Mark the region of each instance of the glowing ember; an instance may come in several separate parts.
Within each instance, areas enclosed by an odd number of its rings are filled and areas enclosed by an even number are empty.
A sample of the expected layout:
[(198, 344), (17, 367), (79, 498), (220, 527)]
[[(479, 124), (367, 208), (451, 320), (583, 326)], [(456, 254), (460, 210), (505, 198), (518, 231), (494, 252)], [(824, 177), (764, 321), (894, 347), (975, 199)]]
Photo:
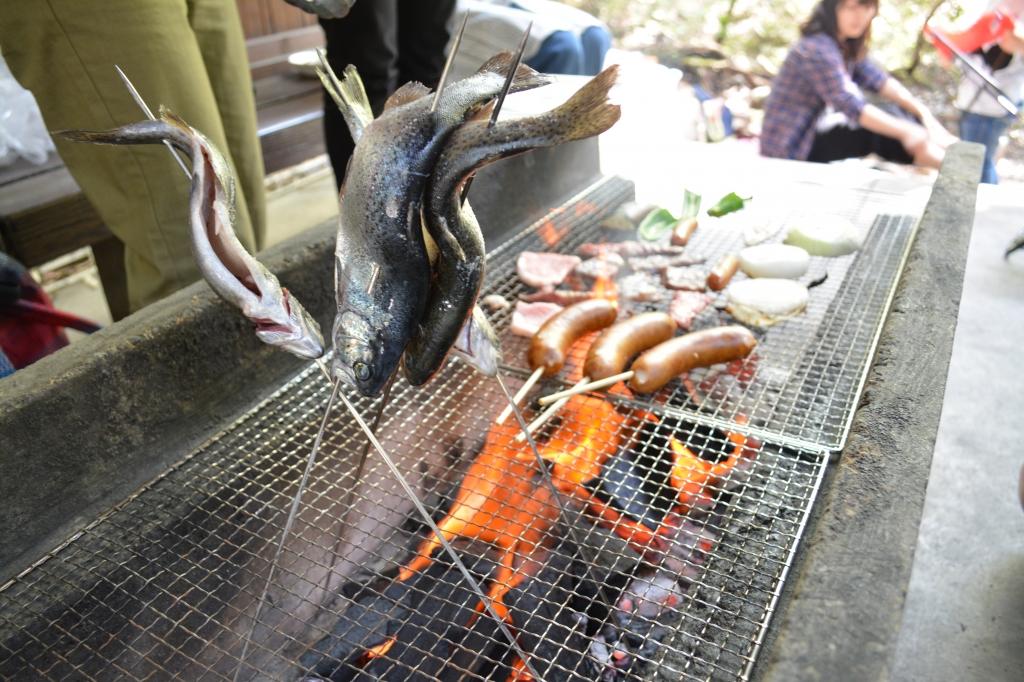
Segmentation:
[(542, 241), (549, 247), (553, 247), (557, 245), (568, 232), (569, 226), (565, 225), (560, 228), (556, 226), (552, 220), (548, 219), (540, 226), (537, 232)]

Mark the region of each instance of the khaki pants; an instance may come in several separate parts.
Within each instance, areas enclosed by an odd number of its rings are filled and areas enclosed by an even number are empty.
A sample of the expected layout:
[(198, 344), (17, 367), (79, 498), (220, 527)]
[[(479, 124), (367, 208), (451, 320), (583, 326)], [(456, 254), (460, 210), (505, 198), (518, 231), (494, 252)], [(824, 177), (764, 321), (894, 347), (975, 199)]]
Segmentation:
[[(113, 69), (119, 64), (154, 111), (162, 104), (209, 137), (234, 166), (238, 176), (237, 233), (244, 246), (254, 252), (263, 245), (265, 233), (265, 202), (262, 158), (257, 135), (255, 107), (243, 34), (235, 0), (35, 0), (7, 3), (0, 15), (0, 50), (18, 81), (36, 96), (48, 129), (107, 129), (145, 118)], [(111, 147), (56, 140), (57, 149), (70, 172), (112, 232), (124, 243), (130, 305), (135, 310), (200, 278), (188, 239), (188, 182), (164, 146)]]

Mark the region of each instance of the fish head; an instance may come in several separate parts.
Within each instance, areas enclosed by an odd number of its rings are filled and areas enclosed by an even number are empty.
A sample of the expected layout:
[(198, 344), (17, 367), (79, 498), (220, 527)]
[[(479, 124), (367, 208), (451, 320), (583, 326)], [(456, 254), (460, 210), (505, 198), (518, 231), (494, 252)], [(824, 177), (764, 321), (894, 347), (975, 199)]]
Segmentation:
[(265, 343), (278, 347), (302, 358), (315, 359), (321, 357), (324, 352), (324, 340), (318, 324), (308, 312), (290, 293), (287, 289), (282, 287), (280, 297), (276, 302), (273, 316), (254, 319), (256, 336)]
[(332, 374), (338, 379), (354, 387), (365, 397), (372, 397), (380, 394), (384, 386), (397, 367), (403, 348), (391, 348), (384, 342), (387, 337), (386, 330), (372, 325), (364, 318), (352, 310), (346, 310), (336, 317), (333, 331), (334, 347), (334, 355), (332, 365)]

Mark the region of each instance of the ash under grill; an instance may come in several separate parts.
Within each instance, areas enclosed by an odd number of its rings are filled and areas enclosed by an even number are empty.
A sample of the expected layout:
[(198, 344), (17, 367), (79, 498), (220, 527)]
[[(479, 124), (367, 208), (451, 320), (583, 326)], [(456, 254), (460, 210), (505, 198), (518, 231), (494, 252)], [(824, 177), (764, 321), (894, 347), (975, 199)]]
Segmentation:
[[(533, 535), (518, 547), (512, 588), (501, 596), (522, 646), (545, 679), (747, 679), (822, 478), (832, 443), (841, 442), (912, 233), (910, 219), (880, 218), (859, 255), (831, 260), (827, 284), (813, 290), (807, 316), (785, 322), (762, 337), (757, 372), (781, 366), (788, 374), (779, 391), (751, 386), (697, 410), (675, 383), (666, 388), (666, 403), (607, 397), (615, 417), (590, 430), (568, 412), (538, 434), (541, 448), (560, 439), (579, 445), (579, 460), (599, 463), (601, 475), (555, 504), (528, 450), (486, 436), (505, 401), (496, 384), (453, 362), (423, 390), (398, 384), (377, 434), (441, 525), (469, 480), (499, 470), (482, 466), (483, 450), (500, 465), (500, 488), (520, 491), (517, 505), (535, 504)], [(330, 392), (325, 380), (312, 367), (140, 491), (0, 589), (0, 678), (231, 680), (274, 548)], [(332, 679), (518, 679), (516, 657), (489, 617), (476, 617), (477, 601), (440, 550), (414, 577), (398, 580), (429, 533), (373, 451), (356, 494), (343, 542), (338, 542), (354, 462), (366, 442), (355, 424), (339, 410), (329, 422), (320, 455), (243, 670), (246, 679), (297, 679), (313, 673)], [(602, 218), (632, 193), (628, 183), (606, 179), (492, 252), (487, 291), (517, 296), (513, 259), (521, 250), (547, 248), (540, 234), (561, 236), (554, 248), (568, 252), (581, 242), (600, 240)], [(485, 590), (494, 589), (503, 553), (480, 537), (482, 528), (510, 527), (505, 536), (524, 541), (512, 504), (455, 537), (454, 546)], [(643, 556), (629, 544), (627, 518), (598, 523), (599, 504), (663, 532), (665, 549)], [(690, 248), (711, 258), (738, 245), (738, 232), (704, 230)], [(510, 390), (526, 375), (524, 342), (503, 332)], [(720, 473), (683, 497), (678, 476), (718, 465)], [(861, 226), (872, 219), (869, 194), (855, 196), (850, 210)], [(578, 463), (548, 469), (559, 482), (571, 479)], [(711, 309), (694, 324), (697, 329), (725, 317)], [(371, 415), (377, 403), (360, 399), (356, 407)]]

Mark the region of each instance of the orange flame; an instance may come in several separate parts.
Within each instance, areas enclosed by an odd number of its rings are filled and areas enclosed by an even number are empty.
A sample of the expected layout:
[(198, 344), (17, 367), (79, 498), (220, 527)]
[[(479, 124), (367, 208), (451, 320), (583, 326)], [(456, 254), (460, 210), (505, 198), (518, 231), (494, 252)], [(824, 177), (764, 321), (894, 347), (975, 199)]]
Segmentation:
[[(612, 278), (603, 276), (595, 279), (593, 290), (595, 297), (602, 298), (617, 303), (618, 297), (618, 293), (617, 286)], [(599, 256), (603, 258), (605, 256)]]
[(511, 667), (511, 671), (506, 680), (506, 682), (533, 682), (534, 678), (526, 668), (525, 663), (521, 658), (517, 657)]
[(569, 226), (565, 225), (560, 228), (555, 226), (554, 222), (549, 219), (542, 224), (538, 230), (538, 234), (542, 241), (549, 247), (555, 247), (568, 232)]
[(597, 212), (597, 206), (592, 202), (585, 200), (581, 200), (574, 206), (574, 212), (577, 217), (587, 216)]
[(670, 444), (673, 454), (673, 464), (670, 474), (671, 485), (677, 491), (680, 508), (690, 509), (699, 506), (707, 506), (713, 502), (711, 495), (706, 489), (716, 484), (731, 473), (742, 456), (752, 456), (747, 447), (747, 438), (738, 433), (730, 432), (727, 437), (734, 448), (726, 459), (716, 464), (697, 456), (674, 437), (670, 437)]
[(383, 642), (367, 649), (361, 657), (361, 664), (364, 665), (375, 659), (386, 655), (396, 642), (396, 636), (391, 636)]

